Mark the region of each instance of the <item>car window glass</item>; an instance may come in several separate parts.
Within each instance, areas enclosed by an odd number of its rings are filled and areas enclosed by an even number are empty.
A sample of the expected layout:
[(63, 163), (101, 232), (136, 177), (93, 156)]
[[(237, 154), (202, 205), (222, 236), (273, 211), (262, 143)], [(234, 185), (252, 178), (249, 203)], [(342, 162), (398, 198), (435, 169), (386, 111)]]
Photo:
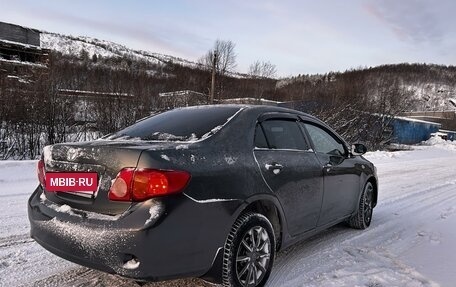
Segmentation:
[(316, 152), (328, 154), (333, 155), (345, 155), (345, 150), (343, 145), (339, 142), (331, 135), (328, 132), (321, 128), (311, 124), (304, 123), (304, 125), (309, 134), (310, 137), (314, 145), (314, 148)]
[(269, 147), (273, 149), (288, 149), (307, 150), (309, 147), (298, 125), (295, 121), (285, 120), (268, 120), (264, 122), (263, 121), (262, 125), (264, 129), (265, 135), (270, 146)]
[(196, 107), (176, 109), (158, 114), (143, 120), (107, 137), (106, 139), (121, 139), (138, 138), (142, 140), (182, 141), (199, 139), (213, 131), (219, 130), (240, 108), (231, 106), (217, 106), (212, 108), (202, 107)]
[(261, 127), (260, 124), (257, 124), (255, 132), (255, 147), (260, 148), (268, 148), (267, 140)]

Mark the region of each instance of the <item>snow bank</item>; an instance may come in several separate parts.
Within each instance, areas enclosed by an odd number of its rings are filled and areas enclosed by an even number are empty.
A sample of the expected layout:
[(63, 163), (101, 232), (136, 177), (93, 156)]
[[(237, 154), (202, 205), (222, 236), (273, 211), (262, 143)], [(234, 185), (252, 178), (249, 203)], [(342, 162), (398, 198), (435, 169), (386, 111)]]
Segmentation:
[(386, 159), (392, 159), (400, 157), (403, 153), (404, 152), (399, 151), (394, 152), (388, 151), (381, 151), (378, 150), (373, 152), (368, 152), (363, 156), (367, 159), (371, 161), (374, 161)]
[(420, 145), (412, 146), (405, 146), (410, 148), (410, 150), (394, 151), (376, 151), (368, 152), (363, 156), (370, 161), (374, 162), (375, 164), (379, 163), (381, 164), (387, 161), (393, 160), (405, 157), (408, 158), (412, 150), (419, 151), (426, 149), (431, 149), (432, 151), (426, 153), (426, 156), (436, 153), (440, 154), (442, 151), (456, 151), (456, 141), (447, 141), (437, 136), (432, 136), (428, 141), (423, 141)]
[(421, 143), (421, 145), (428, 146), (433, 146), (438, 148), (452, 151), (456, 151), (456, 141), (449, 141), (445, 140), (438, 136), (433, 136), (428, 140)]

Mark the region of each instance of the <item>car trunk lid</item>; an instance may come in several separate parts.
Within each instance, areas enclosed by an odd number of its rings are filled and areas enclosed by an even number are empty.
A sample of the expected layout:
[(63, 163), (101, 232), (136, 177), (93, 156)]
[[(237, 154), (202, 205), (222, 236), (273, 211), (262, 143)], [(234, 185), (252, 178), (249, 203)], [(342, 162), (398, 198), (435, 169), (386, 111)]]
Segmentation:
[(96, 192), (92, 193), (70, 192), (50, 192), (46, 191), (46, 198), (51, 201), (60, 205), (66, 204), (73, 208), (93, 212), (115, 215), (121, 214), (129, 208), (131, 204), (130, 202), (113, 202), (108, 199), (108, 192), (114, 179), (119, 171), (123, 168), (128, 167), (135, 168), (142, 151), (146, 149), (150, 149), (153, 144), (145, 142), (111, 141), (95, 141), (91, 142), (59, 144), (46, 147), (43, 154), (46, 172), (96, 172), (98, 175), (98, 188)]

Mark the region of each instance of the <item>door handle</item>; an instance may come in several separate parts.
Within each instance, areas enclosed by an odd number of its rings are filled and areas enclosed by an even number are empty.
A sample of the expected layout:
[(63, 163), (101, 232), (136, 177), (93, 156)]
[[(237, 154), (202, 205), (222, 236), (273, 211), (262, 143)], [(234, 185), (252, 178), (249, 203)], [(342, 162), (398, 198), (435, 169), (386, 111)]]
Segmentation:
[(331, 171), (331, 167), (334, 166), (330, 163), (328, 163), (322, 167), (327, 170), (326, 171), (326, 172), (330, 172)]
[(280, 173), (283, 168), (283, 165), (277, 163), (274, 163), (270, 164), (266, 164), (265, 167), (268, 171), (272, 171), (276, 175)]

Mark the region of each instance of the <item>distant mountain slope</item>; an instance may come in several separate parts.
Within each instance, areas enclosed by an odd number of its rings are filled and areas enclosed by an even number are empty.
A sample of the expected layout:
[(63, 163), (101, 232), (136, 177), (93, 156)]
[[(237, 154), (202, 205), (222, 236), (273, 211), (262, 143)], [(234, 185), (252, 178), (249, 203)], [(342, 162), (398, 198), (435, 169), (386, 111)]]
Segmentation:
[[(153, 64), (174, 64), (196, 69), (204, 69), (205, 67), (198, 63), (182, 58), (169, 55), (140, 50), (131, 49), (124, 45), (109, 41), (85, 36), (74, 36), (66, 35), (44, 31), (40, 31), (41, 47), (60, 52), (63, 54), (79, 57), (83, 50), (87, 52), (90, 58), (94, 55), (105, 57), (114, 57), (127, 58), (135, 60), (145, 60)], [(226, 75), (231, 77), (240, 78), (250, 78), (246, 73), (231, 72)]]
[(167, 63), (179, 64), (188, 67), (197, 68), (201, 66), (194, 62), (181, 58), (163, 54), (149, 52), (147, 51), (131, 49), (123, 45), (109, 41), (88, 37), (79, 36), (77, 37), (42, 31), (40, 36), (41, 40), (41, 47), (61, 52), (63, 54), (79, 56), (84, 49), (89, 55), (91, 57), (95, 54), (104, 57), (126, 57), (134, 59), (142, 59), (154, 64)]
[(456, 110), (456, 82), (452, 85), (431, 83), (427, 82), (429, 83), (412, 84), (406, 85), (406, 90), (410, 91), (415, 99), (418, 101), (415, 107), (415, 110), (443, 111), (448, 110)]
[(405, 109), (412, 111), (424, 110), (431, 111), (456, 110), (456, 66), (451, 66), (428, 64), (404, 64), (393, 64), (367, 68), (354, 69), (343, 72), (330, 72), (326, 74), (306, 75), (300, 75), (279, 80), (276, 84), (276, 89), (283, 90), (288, 94), (299, 100), (324, 100), (333, 95), (348, 94), (360, 94), (373, 99), (378, 99), (387, 94), (395, 94), (399, 97), (410, 97), (409, 105)]

